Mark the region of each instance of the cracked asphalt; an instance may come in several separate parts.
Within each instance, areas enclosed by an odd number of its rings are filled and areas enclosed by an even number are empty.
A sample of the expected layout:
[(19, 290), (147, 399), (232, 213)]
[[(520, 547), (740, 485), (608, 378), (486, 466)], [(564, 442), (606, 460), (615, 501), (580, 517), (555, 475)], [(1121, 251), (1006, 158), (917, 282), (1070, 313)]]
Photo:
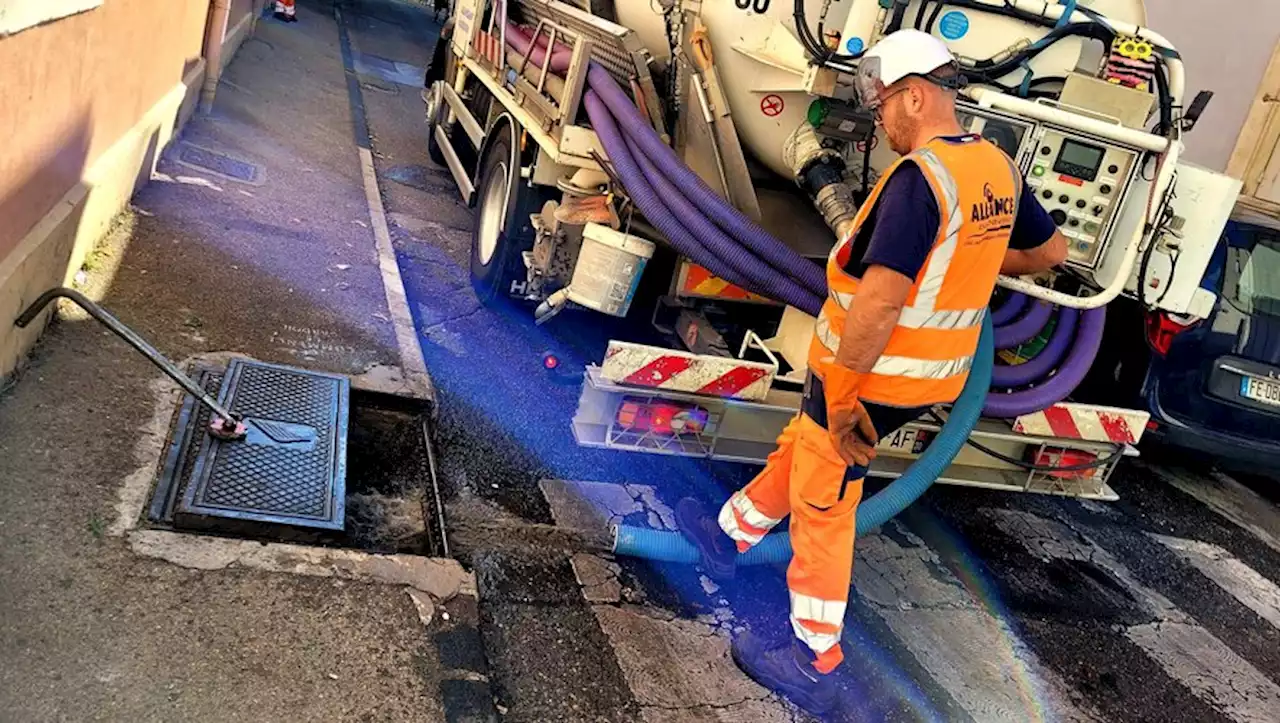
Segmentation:
[[(555, 352), (570, 371), (599, 360), (608, 338), (644, 339), (644, 323), (570, 312), (539, 328), (523, 310), (482, 308), (467, 283), (472, 212), (461, 202), (448, 172), (427, 159), (421, 92), (408, 81), (424, 72), (440, 27), (421, 7), (393, 0), (365, 0), (342, 5), (359, 74), (379, 181), (424, 356), (438, 389), (440, 466), (454, 546), (478, 575), (480, 627), (491, 686), (503, 719), (522, 721), (799, 721), (811, 718), (740, 675), (727, 656), (728, 635), (745, 628), (781, 641), (789, 635), (782, 569), (743, 569), (731, 583), (715, 583), (696, 567), (655, 564), (601, 554), (610, 522), (671, 530), (670, 509), (682, 495), (697, 495), (713, 508), (755, 471), (751, 467), (580, 448), (570, 432), (579, 387), (556, 382), (540, 365), (543, 352)], [(1122, 500), (1110, 505), (954, 488), (936, 489), (898, 519), (860, 541), (844, 635), (847, 662), (838, 673), (842, 704), (830, 721), (1273, 721), (1280, 706), (1280, 542), (1280, 518), (1273, 502), (1204, 465), (1154, 449), (1149, 461), (1126, 464), (1110, 481)]]

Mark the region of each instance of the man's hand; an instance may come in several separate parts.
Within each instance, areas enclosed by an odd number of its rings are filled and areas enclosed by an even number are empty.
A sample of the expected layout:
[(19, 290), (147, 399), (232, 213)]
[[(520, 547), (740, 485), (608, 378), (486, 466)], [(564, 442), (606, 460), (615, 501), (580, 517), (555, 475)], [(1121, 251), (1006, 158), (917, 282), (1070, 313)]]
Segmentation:
[(878, 436), (864, 406), (857, 396), (863, 375), (839, 364), (833, 363), (827, 370), (824, 381), (827, 407), (827, 426), (833, 445), (848, 465), (866, 467), (876, 456), (875, 445), (878, 441)]
[(829, 410), (828, 424), (833, 443), (845, 462), (851, 466), (866, 468), (876, 456), (875, 446), (878, 441), (878, 436), (863, 404), (855, 398), (851, 406), (840, 406)]

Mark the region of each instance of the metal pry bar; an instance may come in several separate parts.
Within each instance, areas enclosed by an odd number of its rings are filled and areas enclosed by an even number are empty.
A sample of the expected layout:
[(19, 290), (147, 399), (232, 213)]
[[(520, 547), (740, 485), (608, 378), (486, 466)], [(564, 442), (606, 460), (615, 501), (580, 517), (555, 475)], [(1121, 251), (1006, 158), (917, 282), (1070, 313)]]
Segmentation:
[(215, 416), (210, 426), (210, 433), (219, 438), (231, 440), (244, 438), (246, 431), (245, 425), (233, 414), (207, 393), (167, 358), (140, 336), (82, 293), (66, 287), (58, 287), (46, 291), (15, 320), (15, 326), (25, 329), (49, 303), (59, 298), (69, 299), (124, 340), (213, 412)]

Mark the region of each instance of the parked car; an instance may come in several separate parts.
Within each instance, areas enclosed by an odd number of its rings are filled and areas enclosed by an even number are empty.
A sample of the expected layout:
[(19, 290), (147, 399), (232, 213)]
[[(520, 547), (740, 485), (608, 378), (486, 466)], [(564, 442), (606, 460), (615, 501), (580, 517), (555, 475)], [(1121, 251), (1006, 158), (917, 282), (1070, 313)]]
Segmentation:
[(1169, 444), (1210, 454), (1229, 462), (1280, 469), (1280, 230), (1233, 220), (1228, 226), (1201, 285), (1219, 296), (1214, 313), (1201, 323), (1184, 327), (1164, 314), (1147, 318), (1150, 363), (1140, 390), (1153, 417), (1148, 434)]

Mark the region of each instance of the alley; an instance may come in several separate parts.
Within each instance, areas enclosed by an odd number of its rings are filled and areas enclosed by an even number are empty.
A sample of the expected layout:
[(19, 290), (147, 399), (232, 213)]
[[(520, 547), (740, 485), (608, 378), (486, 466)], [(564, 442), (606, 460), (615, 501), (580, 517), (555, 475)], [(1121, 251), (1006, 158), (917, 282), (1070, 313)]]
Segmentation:
[[(740, 569), (734, 581), (717, 583), (697, 567), (651, 563), (604, 553), (610, 523), (673, 530), (672, 509), (686, 495), (717, 507), (756, 467), (580, 447), (571, 430), (584, 367), (600, 361), (609, 338), (644, 339), (647, 321), (570, 312), (537, 326), (526, 308), (482, 306), (468, 282), (473, 218), (448, 172), (427, 156), (422, 82), (442, 25), (429, 4), (407, 0), (299, 0), (297, 24), (264, 18), (223, 75), (214, 112), (193, 120), (85, 270), (84, 282), (108, 308), (176, 360), (201, 361), (232, 353), (369, 379), (390, 371), (407, 388), (418, 363), (430, 374), (439, 493), (451, 561), (429, 559), (455, 581), (444, 595), (347, 574), (330, 557), (313, 564), (146, 550), (137, 479), (151, 484), (180, 394), (140, 358), (82, 314), (65, 310), (11, 390), (0, 391), (0, 718), (7, 720), (272, 720), (764, 722), (814, 719), (746, 678), (728, 657), (729, 635), (747, 629), (778, 640), (790, 634), (783, 566)], [(1271, 480), (1247, 479), (1156, 449), (1123, 465), (1110, 482), (1122, 499), (1112, 503), (937, 487), (899, 518), (858, 541), (836, 721), (1134, 721), (1269, 723), (1280, 709), (1280, 514)], [(208, 152), (256, 170), (247, 181), (191, 161)], [(563, 373), (550, 375), (542, 362), (550, 351)]]

